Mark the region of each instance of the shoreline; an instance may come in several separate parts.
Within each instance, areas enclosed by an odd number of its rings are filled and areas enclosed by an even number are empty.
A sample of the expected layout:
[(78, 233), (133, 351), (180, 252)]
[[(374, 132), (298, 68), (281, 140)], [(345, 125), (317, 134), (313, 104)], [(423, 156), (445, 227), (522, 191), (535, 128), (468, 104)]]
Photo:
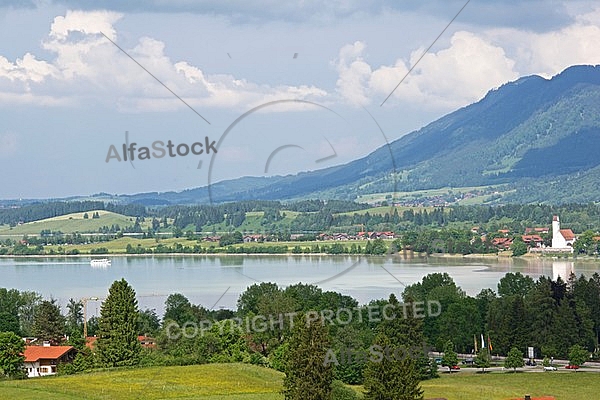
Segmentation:
[(266, 256), (273, 257), (311, 257), (315, 256), (324, 257), (354, 257), (383, 258), (392, 256), (404, 259), (425, 259), (429, 258), (441, 260), (442, 259), (464, 259), (468, 260), (485, 259), (489, 260), (494, 259), (501, 260), (511, 259), (526, 260), (538, 260), (542, 259), (572, 261), (596, 261), (600, 262), (600, 257), (586, 256), (580, 256), (576, 257), (572, 255), (565, 257), (557, 257), (556, 255), (544, 254), (536, 254), (528, 253), (522, 256), (513, 257), (508, 253), (484, 253), (462, 254), (436, 253), (432, 254), (416, 253), (412, 253), (407, 251), (393, 254), (374, 255), (370, 254), (340, 254), (318, 253), (294, 253), (290, 252), (282, 253), (228, 253), (224, 252), (210, 253), (143, 253), (139, 254), (119, 253), (95, 254), (52, 254), (30, 255), (12, 255), (6, 254), (0, 255), (0, 259), (30, 259), (49, 258), (47, 259), (69, 258), (98, 259), (120, 257), (126, 258), (131, 257), (151, 258), (156, 257), (238, 257), (262, 257)]

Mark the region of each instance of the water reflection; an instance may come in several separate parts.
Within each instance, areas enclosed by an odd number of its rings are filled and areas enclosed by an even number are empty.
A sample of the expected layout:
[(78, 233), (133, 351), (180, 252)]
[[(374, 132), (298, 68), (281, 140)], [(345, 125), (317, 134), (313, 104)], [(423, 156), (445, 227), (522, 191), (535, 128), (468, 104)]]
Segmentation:
[(573, 261), (552, 261), (552, 278), (555, 282), (560, 277), (563, 281), (567, 281), (572, 273), (575, 273), (575, 266)]

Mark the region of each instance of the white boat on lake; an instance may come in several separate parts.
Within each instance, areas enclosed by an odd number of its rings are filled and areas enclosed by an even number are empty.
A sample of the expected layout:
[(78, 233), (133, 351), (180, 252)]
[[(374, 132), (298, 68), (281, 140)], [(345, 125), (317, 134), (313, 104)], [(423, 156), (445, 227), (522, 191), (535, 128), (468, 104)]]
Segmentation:
[(107, 259), (108, 258), (105, 258), (101, 259), (93, 259), (90, 261), (90, 265), (93, 267), (107, 267), (111, 265), (111, 260)]

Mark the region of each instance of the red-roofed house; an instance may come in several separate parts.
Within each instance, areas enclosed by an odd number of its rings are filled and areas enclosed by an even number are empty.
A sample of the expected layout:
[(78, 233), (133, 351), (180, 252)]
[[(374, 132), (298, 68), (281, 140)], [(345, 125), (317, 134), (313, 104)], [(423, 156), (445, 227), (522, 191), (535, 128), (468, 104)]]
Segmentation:
[(501, 249), (509, 249), (512, 244), (512, 240), (511, 238), (503, 237), (499, 237), (501, 238), (496, 238), (492, 239), (492, 245)]
[(152, 348), (152, 349), (156, 348), (156, 344), (154, 339), (150, 337), (142, 335), (138, 335), (138, 340), (141, 346), (145, 348)]
[(523, 240), (528, 246), (533, 247), (541, 247), (543, 243), (543, 239), (541, 236), (537, 235), (522, 235)]
[(76, 349), (71, 346), (45, 346), (26, 346), (24, 354), (25, 358), (24, 363), (25, 368), (29, 377), (35, 377), (56, 374), (57, 370), (56, 369), (58, 364), (72, 362), (75, 357)]

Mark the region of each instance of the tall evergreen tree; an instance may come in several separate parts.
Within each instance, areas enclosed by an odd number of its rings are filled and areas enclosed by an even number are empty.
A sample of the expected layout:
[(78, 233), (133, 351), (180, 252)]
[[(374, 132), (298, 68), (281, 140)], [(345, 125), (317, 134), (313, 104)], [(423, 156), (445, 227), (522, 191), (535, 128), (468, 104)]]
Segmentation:
[[(422, 321), (413, 318), (411, 313), (407, 312), (405, 319), (399, 311), (395, 318), (384, 320), (379, 324), (374, 342), (375, 349), (382, 350), (383, 356), (375, 358), (371, 357), (365, 370), (365, 399), (372, 400), (416, 400), (423, 399), (423, 391), (420, 386), (421, 373), (419, 363), (420, 355), (415, 356), (415, 352), (410, 350), (423, 346)], [(389, 299), (389, 303), (397, 310), (402, 309), (396, 297), (392, 294)], [(399, 344), (406, 346), (400, 351), (396, 351)], [(390, 353), (394, 356), (386, 356)], [(398, 353), (401, 357), (395, 357)]]
[(141, 347), (137, 338), (138, 307), (134, 289), (127, 283), (125, 279), (121, 279), (120, 281), (116, 281), (111, 285), (108, 296), (102, 305), (99, 325), (98, 354), (101, 361), (108, 366), (116, 366), (133, 365), (137, 364)]
[(34, 314), (33, 329), (34, 336), (43, 341), (49, 341), (53, 344), (59, 344), (63, 339), (65, 332), (65, 319), (56, 303), (56, 299), (42, 301), (36, 309)]
[(444, 347), (444, 354), (442, 358), (442, 366), (447, 366), (449, 369), (454, 366), (458, 364), (458, 356), (456, 352), (454, 350), (454, 344), (451, 340), (447, 341)]
[(301, 312), (295, 320), (289, 345), (285, 370), (284, 387), (283, 393), (286, 400), (331, 400), (331, 387), (333, 380), (333, 362), (328, 362), (327, 356), (330, 345), (328, 330), (323, 320), (310, 321)]
[(67, 307), (68, 310), (66, 318), (66, 325), (67, 329), (71, 335), (78, 333), (82, 335), (83, 323), (83, 305), (82, 301), (76, 301), (72, 298), (70, 298)]

